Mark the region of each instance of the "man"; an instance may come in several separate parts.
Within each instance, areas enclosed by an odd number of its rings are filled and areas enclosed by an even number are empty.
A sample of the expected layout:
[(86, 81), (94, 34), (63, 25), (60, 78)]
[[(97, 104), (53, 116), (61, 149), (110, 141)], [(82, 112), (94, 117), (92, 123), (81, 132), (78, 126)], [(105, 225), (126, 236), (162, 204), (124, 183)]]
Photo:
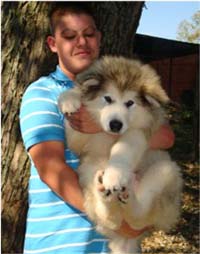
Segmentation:
[[(27, 223), (24, 252), (29, 253), (103, 253), (107, 252), (107, 239), (95, 231), (95, 227), (89, 220), (84, 212), (84, 204), (83, 195), (79, 185), (77, 173), (75, 171), (78, 166), (78, 159), (74, 153), (69, 150), (65, 141), (64, 126), (64, 117), (59, 110), (57, 106), (57, 100), (60, 93), (74, 86), (73, 81), (78, 73), (89, 67), (92, 63), (99, 55), (99, 51), (101, 34), (96, 27), (94, 19), (86, 4), (75, 2), (59, 4), (52, 12), (50, 19), (52, 35), (47, 37), (47, 42), (52, 52), (57, 53), (59, 66), (58, 64), (56, 71), (52, 73), (47, 77), (43, 77), (30, 85), (24, 94), (20, 112), (20, 120), (22, 136), (27, 150), (31, 159), (31, 175), (29, 185), (29, 209), (27, 217)], [(86, 110), (83, 107), (69, 119), (72, 126), (80, 131), (90, 133), (95, 133), (102, 130), (92, 122)], [(163, 127), (164, 131), (161, 131), (155, 134), (161, 137), (151, 137), (152, 148), (169, 147), (173, 141), (173, 134), (169, 127)], [(145, 229), (138, 231), (132, 229), (124, 222), (118, 232), (129, 237), (135, 237), (142, 233)]]

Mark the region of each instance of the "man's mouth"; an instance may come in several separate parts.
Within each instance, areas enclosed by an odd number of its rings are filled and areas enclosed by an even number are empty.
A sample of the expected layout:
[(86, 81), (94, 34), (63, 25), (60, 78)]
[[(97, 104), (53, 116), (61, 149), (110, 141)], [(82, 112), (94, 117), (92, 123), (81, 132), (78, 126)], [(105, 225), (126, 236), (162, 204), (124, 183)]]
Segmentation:
[(90, 55), (90, 51), (78, 51), (80, 52), (76, 52), (75, 55), (82, 56), (86, 56)]

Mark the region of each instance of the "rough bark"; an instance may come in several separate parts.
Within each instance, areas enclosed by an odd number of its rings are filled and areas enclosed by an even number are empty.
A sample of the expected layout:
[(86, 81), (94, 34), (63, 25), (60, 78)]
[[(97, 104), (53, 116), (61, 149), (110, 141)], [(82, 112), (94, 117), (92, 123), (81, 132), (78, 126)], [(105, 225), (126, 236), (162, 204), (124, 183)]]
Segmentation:
[[(44, 75), (53, 70), (56, 64), (56, 58), (49, 51), (46, 46), (44, 39), (48, 32), (48, 22), (47, 15), (52, 7), (52, 3), (46, 2), (3, 2), (2, 5), (2, 253), (21, 253), (23, 244), (27, 206), (27, 190), (30, 164), (22, 143), (19, 125), (19, 111), (22, 95), (28, 84), (39, 77), (40, 75)], [(103, 33), (102, 48), (102, 53), (121, 54), (131, 57), (133, 53), (133, 43), (135, 33), (142, 10), (143, 2), (91, 2), (93, 8), (96, 14), (100, 29)]]
[(105, 2), (94, 2), (92, 5), (95, 11), (95, 14), (98, 26), (99, 26), (103, 36), (102, 39), (102, 47), (101, 52), (102, 54), (123, 55), (129, 57), (133, 56), (134, 38), (139, 22), (140, 17), (142, 12), (142, 9), (144, 2), (136, 2), (132, 1), (128, 2), (123, 1), (121, 2), (110, 2), (105, 4)]
[(47, 22), (44, 18), (44, 14), (48, 12), (49, 7), (46, 3), (26, 2), (4, 2), (2, 6), (2, 253), (22, 253), (22, 249), (26, 215), (27, 207), (27, 189), (29, 173), (29, 161), (22, 143), (19, 125), (19, 112), (21, 97), (25, 89), (27, 84), (37, 78), (41, 73), (42, 66), (45, 60), (45, 53), (47, 50), (42, 38), (47, 31)]

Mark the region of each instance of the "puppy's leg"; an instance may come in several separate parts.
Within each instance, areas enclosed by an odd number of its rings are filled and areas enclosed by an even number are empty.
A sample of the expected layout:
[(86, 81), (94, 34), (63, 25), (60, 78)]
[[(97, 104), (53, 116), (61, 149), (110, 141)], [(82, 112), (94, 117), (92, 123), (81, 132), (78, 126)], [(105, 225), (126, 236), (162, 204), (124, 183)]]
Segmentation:
[(141, 159), (144, 153), (147, 148), (147, 141), (143, 132), (138, 130), (128, 131), (119, 139), (117, 143), (115, 143), (111, 150), (111, 153), (107, 168), (104, 173), (103, 180), (103, 184), (106, 190), (110, 190), (113, 193), (117, 191), (124, 191), (128, 186), (133, 176), (134, 171)]
[[(139, 217), (141, 217), (144, 215), (151, 209), (155, 199), (159, 197), (160, 198), (162, 198), (162, 193), (167, 187), (168, 193), (173, 190), (172, 186), (170, 189), (170, 186), (176, 185), (179, 180), (180, 176), (179, 175), (179, 167), (174, 162), (165, 160), (163, 161), (159, 161), (155, 163), (150, 167), (148, 169), (145, 173), (141, 180), (139, 181), (137, 189), (135, 191), (135, 199), (137, 199), (133, 201), (134, 210), (133, 210), (135, 215)], [(176, 193), (173, 194), (176, 195)]]
[(63, 92), (60, 96), (58, 100), (58, 105), (62, 113), (66, 113), (70, 114), (75, 112), (80, 108), (81, 104), (81, 95), (79, 90), (80, 89), (74, 88), (68, 91)]
[[(102, 184), (102, 181), (103, 171), (97, 171), (97, 172), (95, 176), (94, 183), (95, 188), (94, 189), (95, 202), (96, 202), (95, 206), (95, 210), (98, 217), (99, 224), (112, 230), (115, 230), (119, 228), (121, 224), (122, 220), (122, 216), (119, 204), (117, 201), (117, 196), (113, 196), (108, 192), (106, 193)], [(105, 197), (106, 194), (106, 199)]]

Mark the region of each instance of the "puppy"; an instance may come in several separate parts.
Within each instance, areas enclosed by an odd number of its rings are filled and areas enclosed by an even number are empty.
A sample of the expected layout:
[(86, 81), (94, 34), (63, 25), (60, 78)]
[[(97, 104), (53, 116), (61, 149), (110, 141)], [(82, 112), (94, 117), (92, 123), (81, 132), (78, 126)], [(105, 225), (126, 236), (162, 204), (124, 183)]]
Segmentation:
[[(75, 130), (66, 122), (66, 131), (69, 148), (76, 152), (80, 157), (80, 166), (78, 170), (79, 174), (80, 184), (83, 189), (85, 200), (85, 208), (88, 215), (96, 224), (98, 230), (110, 239), (109, 246), (112, 253), (140, 253), (140, 243), (143, 236), (133, 239), (128, 239), (116, 233), (123, 219), (133, 228), (138, 229), (151, 225), (156, 229), (168, 231), (176, 224), (180, 214), (180, 200), (182, 184), (180, 169), (166, 151), (156, 150), (151, 150), (148, 145), (151, 135), (166, 121), (163, 106), (169, 102), (169, 98), (160, 85), (160, 78), (149, 65), (144, 65), (140, 61), (117, 57), (106, 56), (92, 64), (89, 68), (78, 75), (75, 81), (75, 88), (65, 92), (59, 97), (59, 107), (63, 113), (74, 113), (84, 104), (96, 123), (102, 127), (103, 132), (95, 134), (84, 134)], [(103, 187), (103, 191), (99, 191), (99, 186)]]

